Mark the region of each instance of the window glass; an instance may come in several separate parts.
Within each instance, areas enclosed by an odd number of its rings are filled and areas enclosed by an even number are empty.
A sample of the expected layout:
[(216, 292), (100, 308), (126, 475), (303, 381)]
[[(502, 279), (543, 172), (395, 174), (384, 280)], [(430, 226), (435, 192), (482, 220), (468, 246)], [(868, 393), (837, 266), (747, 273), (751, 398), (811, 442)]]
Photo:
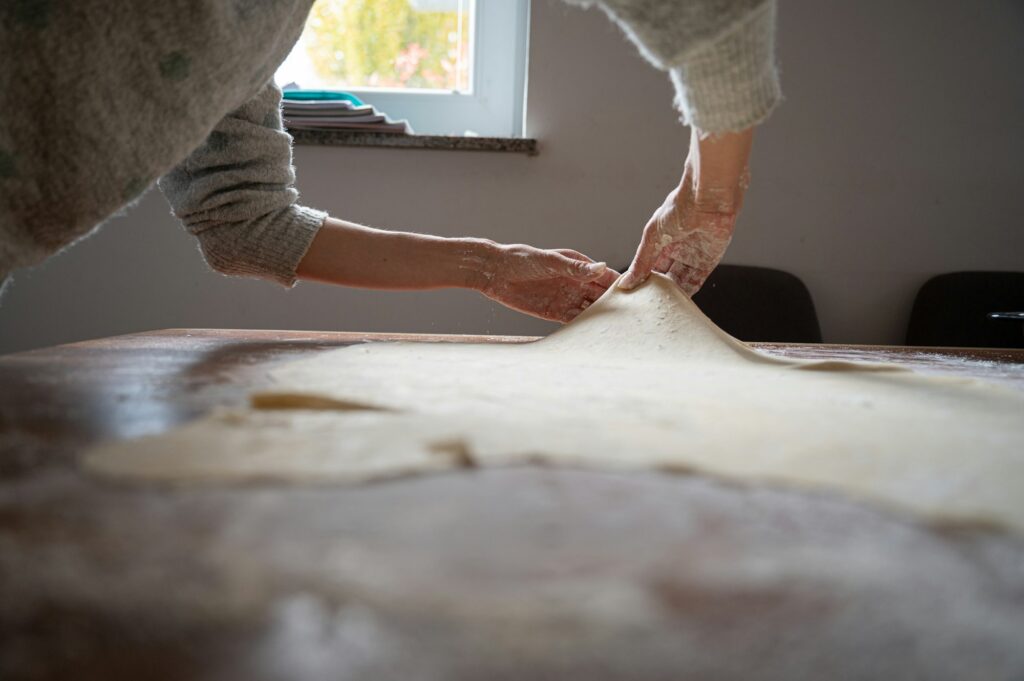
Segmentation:
[(316, 0), (300, 40), (277, 73), (277, 82), (282, 85), (293, 83), (304, 89), (350, 89), (425, 90), (469, 93), (471, 89), (473, 0)]

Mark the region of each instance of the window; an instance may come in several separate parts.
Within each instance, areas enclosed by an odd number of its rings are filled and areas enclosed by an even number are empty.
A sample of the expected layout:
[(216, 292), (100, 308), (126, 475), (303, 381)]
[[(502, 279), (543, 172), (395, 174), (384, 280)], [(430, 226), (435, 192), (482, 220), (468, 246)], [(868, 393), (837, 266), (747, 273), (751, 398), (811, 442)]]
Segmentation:
[(407, 119), (416, 133), (518, 137), (523, 134), (529, 0), (316, 0), (299, 42), (275, 75), (279, 85), (295, 84), (302, 89), (349, 91), (395, 120)]

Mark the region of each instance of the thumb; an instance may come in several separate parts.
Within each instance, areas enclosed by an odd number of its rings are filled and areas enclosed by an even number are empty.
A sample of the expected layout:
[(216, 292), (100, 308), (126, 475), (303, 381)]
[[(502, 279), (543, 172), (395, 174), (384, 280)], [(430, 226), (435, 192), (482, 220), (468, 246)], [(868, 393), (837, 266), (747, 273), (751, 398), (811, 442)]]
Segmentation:
[(645, 231), (633, 261), (627, 271), (620, 279), (618, 285), (619, 289), (630, 291), (646, 281), (652, 271), (658, 255), (658, 250), (652, 238)]
[(549, 271), (556, 276), (565, 276), (581, 282), (588, 282), (593, 281), (601, 277), (607, 269), (607, 264), (603, 262), (597, 263), (572, 258), (556, 253), (548, 264)]

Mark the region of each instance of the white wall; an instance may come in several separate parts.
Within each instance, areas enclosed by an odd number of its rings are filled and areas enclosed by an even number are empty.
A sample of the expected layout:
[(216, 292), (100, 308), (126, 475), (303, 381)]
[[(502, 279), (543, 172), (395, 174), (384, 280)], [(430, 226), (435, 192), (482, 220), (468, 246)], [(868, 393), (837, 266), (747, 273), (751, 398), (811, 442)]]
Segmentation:
[[(793, 271), (807, 282), (817, 303), (827, 342), (900, 342), (914, 292), (930, 274), (961, 269), (1024, 269), (1024, 6), (1016, 0), (875, 0), (856, 2), (782, 0), (779, 42), (786, 101), (757, 135), (753, 164), (754, 182), (727, 262), (771, 266)], [(667, 79), (646, 65), (600, 12), (570, 9), (556, 0), (533, 0), (528, 131), (543, 143), (540, 157), (435, 151), (298, 147), (295, 158), (304, 202), (371, 225), (577, 248), (613, 263), (628, 263), (644, 221), (678, 177), (686, 151), (687, 132), (675, 121)], [(193, 242), (171, 218), (163, 198), (154, 190), (125, 216), (109, 222), (99, 233), (33, 271), (19, 274), (0, 305), (0, 352), (140, 330), (189, 326), (537, 334), (552, 326), (505, 310), (468, 292), (388, 294), (304, 284), (289, 292), (267, 283), (226, 278), (206, 270)]]

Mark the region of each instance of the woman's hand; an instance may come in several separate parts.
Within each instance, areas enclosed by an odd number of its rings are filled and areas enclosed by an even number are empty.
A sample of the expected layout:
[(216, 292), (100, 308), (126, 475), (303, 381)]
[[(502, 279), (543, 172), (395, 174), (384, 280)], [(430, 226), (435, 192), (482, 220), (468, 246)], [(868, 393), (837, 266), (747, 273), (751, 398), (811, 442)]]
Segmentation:
[(627, 291), (645, 282), (652, 271), (664, 273), (674, 280), (687, 295), (695, 294), (722, 258), (731, 240), (735, 224), (749, 180), (748, 164), (753, 134), (753, 128), (739, 133), (729, 133), (701, 139), (699, 131), (693, 129), (689, 153), (680, 185), (673, 189), (648, 222), (634, 260), (619, 285)]
[(595, 263), (581, 253), (568, 249), (544, 250), (524, 245), (493, 245), (481, 271), (482, 277), (479, 289), (484, 295), (512, 309), (544, 319), (566, 323), (572, 320), (604, 293), (620, 275), (602, 263)]
[(485, 239), (440, 237), (406, 232), (380, 230), (328, 217), (314, 239), (297, 272), (300, 278), (349, 286), (390, 290), (425, 290), (443, 288), (472, 288), (512, 309), (549, 320), (568, 322), (603, 294), (616, 280), (619, 274), (573, 250), (545, 250), (523, 245), (503, 245)]

